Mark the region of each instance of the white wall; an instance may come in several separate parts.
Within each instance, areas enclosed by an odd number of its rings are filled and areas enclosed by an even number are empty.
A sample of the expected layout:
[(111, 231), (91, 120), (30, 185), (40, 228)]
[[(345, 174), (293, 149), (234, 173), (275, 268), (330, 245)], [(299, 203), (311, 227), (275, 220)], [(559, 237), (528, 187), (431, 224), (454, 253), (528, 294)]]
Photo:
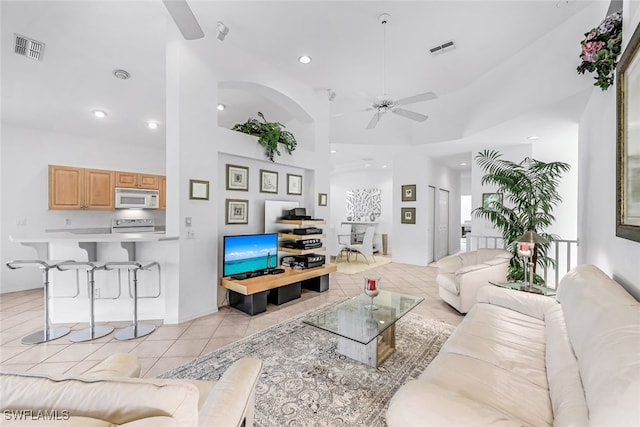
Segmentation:
[[(445, 167), (422, 153), (418, 153), (411, 149), (397, 151), (393, 165), (393, 225), (392, 229), (393, 247), (393, 261), (403, 263), (419, 265), (427, 265), (431, 249), (431, 243), (427, 238), (428, 229), (427, 196), (428, 186), (432, 186), (449, 191), (449, 253), (456, 253), (460, 248), (460, 182), (459, 173)], [(401, 185), (417, 184), (416, 193), (417, 197), (415, 202), (401, 202)], [(402, 207), (416, 207), (416, 224), (400, 224), (400, 211)]]
[(337, 173), (332, 174), (331, 179), (329, 202), (330, 208), (330, 223), (327, 227), (339, 228), (341, 222), (346, 221), (346, 202), (347, 191), (358, 189), (368, 189), (377, 188), (381, 190), (381, 215), (377, 220), (379, 223), (376, 229), (376, 241), (379, 243), (381, 239), (380, 235), (384, 234), (388, 234), (388, 254), (392, 252), (394, 238), (392, 234), (393, 214), (393, 174), (391, 170), (387, 169), (379, 169), (373, 170), (365, 169), (360, 171)]
[[(578, 214), (579, 263), (594, 264), (618, 281), (638, 299), (640, 299), (640, 243), (615, 236), (616, 216), (616, 89), (612, 87), (604, 93), (596, 87), (581, 118), (579, 130), (579, 156), (581, 167), (579, 173), (579, 192), (580, 196)], [(623, 41), (625, 45), (640, 21), (639, 3), (624, 1)]]
[[(3, 124), (1, 132), (2, 192), (1, 215), (3, 224), (0, 245), (2, 249), (2, 265), (13, 259), (32, 259), (35, 255), (32, 249), (10, 242), (9, 235), (41, 235), (47, 229), (82, 228), (110, 228), (112, 218), (130, 217), (132, 212), (123, 210), (103, 212), (99, 211), (48, 211), (48, 164), (128, 171), (164, 175), (164, 149), (148, 146), (124, 144), (113, 141), (107, 142), (45, 130), (27, 129)], [(33, 288), (41, 286), (41, 275), (39, 271), (13, 270), (3, 267), (0, 271), (0, 293)], [(141, 218), (155, 217), (157, 225), (165, 225), (165, 215), (163, 211), (136, 211), (135, 217)], [(18, 226), (17, 222), (26, 224)]]

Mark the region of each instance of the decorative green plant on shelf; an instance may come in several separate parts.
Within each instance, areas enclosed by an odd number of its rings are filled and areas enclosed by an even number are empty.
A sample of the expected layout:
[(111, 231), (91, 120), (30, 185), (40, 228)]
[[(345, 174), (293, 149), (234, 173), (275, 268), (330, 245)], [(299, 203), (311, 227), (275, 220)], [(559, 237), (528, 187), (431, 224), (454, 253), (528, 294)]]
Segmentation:
[(231, 129), (237, 131), (248, 134), (253, 135), (258, 137), (258, 143), (264, 147), (266, 156), (273, 162), (275, 154), (281, 155), (278, 144), (282, 144), (289, 155), (293, 152), (297, 146), (297, 142), (294, 136), (289, 132), (282, 129), (286, 127), (282, 124), (277, 122), (267, 122), (263, 114), (259, 111), (257, 114), (263, 120), (260, 121), (254, 118), (250, 118), (244, 123), (235, 124)]
[[(507, 248), (513, 255), (510, 263), (509, 280), (523, 280), (524, 272), (522, 260), (518, 257), (514, 242), (526, 231), (533, 230), (548, 241), (548, 243), (536, 244), (532, 257), (534, 272), (537, 265), (543, 267), (554, 266), (554, 261), (547, 256), (551, 241), (558, 237), (543, 231), (555, 221), (552, 211), (562, 200), (557, 190), (562, 174), (570, 170), (570, 165), (562, 162), (547, 163), (528, 158), (518, 163), (501, 159), (501, 154), (494, 150), (484, 150), (474, 158), (485, 173), (480, 183), (497, 186), (496, 192), (503, 194), (503, 202), (494, 202), (487, 206), (480, 207), (473, 210), (475, 216), (489, 221), (501, 232)], [(534, 274), (534, 282), (543, 283), (543, 278)]]
[(614, 74), (617, 63), (617, 59), (621, 51), (622, 33), (622, 12), (616, 12), (606, 17), (598, 27), (594, 28), (585, 34), (585, 39), (581, 41), (581, 52), (580, 57), (583, 61), (577, 68), (578, 74), (583, 74), (587, 71), (596, 73), (594, 85), (599, 87), (604, 91), (608, 89), (614, 82)]

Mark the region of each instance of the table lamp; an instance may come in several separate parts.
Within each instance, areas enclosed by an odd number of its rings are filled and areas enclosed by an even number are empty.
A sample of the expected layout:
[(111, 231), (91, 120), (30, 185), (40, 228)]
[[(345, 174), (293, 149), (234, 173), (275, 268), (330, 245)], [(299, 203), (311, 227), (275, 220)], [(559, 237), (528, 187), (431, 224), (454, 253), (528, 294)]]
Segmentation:
[(534, 271), (533, 256), (535, 245), (549, 242), (532, 230), (528, 230), (516, 240), (517, 244), (517, 254), (528, 259), (528, 268), (525, 266), (525, 283), (529, 283), (527, 290), (531, 291), (533, 288), (533, 281)]

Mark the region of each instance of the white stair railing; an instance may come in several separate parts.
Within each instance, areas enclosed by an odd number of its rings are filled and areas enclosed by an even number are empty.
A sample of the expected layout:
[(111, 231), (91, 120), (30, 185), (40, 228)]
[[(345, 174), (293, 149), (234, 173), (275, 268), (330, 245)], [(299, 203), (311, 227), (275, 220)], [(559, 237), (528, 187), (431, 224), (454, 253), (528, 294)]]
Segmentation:
[[(555, 266), (550, 266), (544, 269), (543, 276), (547, 287), (556, 288), (562, 277), (565, 274), (577, 265), (578, 245), (578, 240), (557, 239), (552, 242), (549, 249), (548, 257), (555, 261)], [(481, 248), (505, 248), (505, 242), (501, 236), (490, 236), (466, 234), (466, 251), (472, 251)]]

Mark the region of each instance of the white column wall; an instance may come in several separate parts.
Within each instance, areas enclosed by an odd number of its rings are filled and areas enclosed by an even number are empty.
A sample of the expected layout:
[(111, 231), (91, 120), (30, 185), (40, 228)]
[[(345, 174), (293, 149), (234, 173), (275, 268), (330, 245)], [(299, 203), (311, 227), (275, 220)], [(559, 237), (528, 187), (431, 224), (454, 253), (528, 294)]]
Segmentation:
[[(427, 238), (427, 192), (430, 185), (450, 192), (449, 209), (449, 253), (457, 253), (460, 248), (460, 182), (459, 173), (443, 166), (426, 155), (409, 150), (398, 150), (394, 158), (393, 169), (393, 225), (392, 230), (393, 242), (393, 262), (421, 265), (426, 265), (431, 243)], [(400, 211), (402, 207), (416, 207), (416, 224), (400, 224)], [(416, 184), (416, 202), (401, 202), (401, 185)], [(437, 208), (436, 210), (436, 224), (437, 222)]]

